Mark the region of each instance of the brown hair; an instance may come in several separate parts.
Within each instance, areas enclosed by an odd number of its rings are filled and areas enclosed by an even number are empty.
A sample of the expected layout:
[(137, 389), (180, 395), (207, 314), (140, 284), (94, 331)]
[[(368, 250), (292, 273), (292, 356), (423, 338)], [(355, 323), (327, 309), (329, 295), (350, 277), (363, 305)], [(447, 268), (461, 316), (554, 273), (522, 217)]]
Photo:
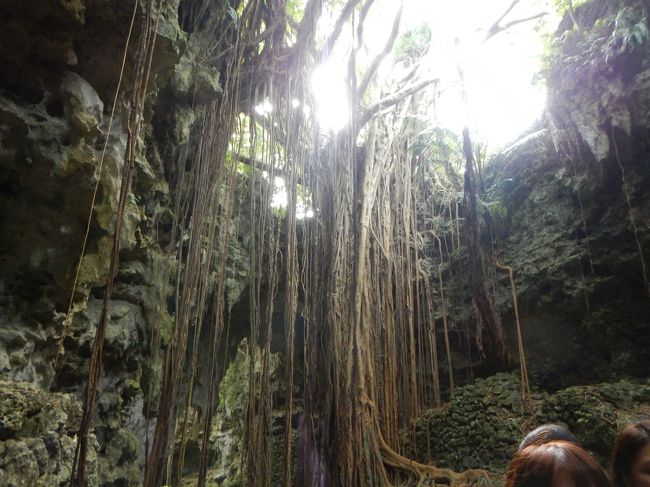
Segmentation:
[(615, 443), (613, 457), (613, 465), (614, 483), (616, 487), (626, 487), (626, 478), (631, 474), (631, 467), (637, 454), (646, 444), (650, 443), (650, 421), (646, 420), (631, 424), (622, 430), (618, 436)]
[(595, 459), (587, 452), (576, 444), (565, 441), (552, 441), (547, 443), (530, 445), (516, 454), (507, 469), (504, 487), (552, 487), (559, 475), (567, 475), (577, 487), (610, 487), (609, 479)]

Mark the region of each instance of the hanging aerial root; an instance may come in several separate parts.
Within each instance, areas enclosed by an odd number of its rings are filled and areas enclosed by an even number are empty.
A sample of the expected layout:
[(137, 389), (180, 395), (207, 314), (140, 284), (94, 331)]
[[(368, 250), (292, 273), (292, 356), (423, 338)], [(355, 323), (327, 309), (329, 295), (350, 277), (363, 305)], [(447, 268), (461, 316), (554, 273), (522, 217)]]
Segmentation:
[(455, 388), (454, 381), (452, 361), (450, 341), (449, 338), (447, 312), (444, 290), (442, 270), (443, 258), (441, 239), (436, 234), (435, 238), (437, 239), (440, 261), (437, 267), (441, 302), (445, 344), (448, 363), (450, 397), (453, 397)]
[(626, 177), (625, 170), (621, 160), (614, 132), (613, 126), (611, 129), (611, 138), (614, 150), (615, 158), (621, 173), (622, 188), (628, 209), (628, 216), (633, 232), (634, 238), (637, 248), (641, 266), (641, 272), (644, 284), (649, 297), (650, 297), (650, 280), (648, 276), (644, 254), (644, 250), (639, 235), (638, 227), (634, 215), (628, 183)]
[(519, 315), (516, 290), (513, 272), (513, 267), (500, 264), (498, 261), (495, 261), (496, 268), (500, 270), (508, 272), (511, 286), (511, 290), (513, 301), (513, 305), (515, 316), (517, 338), (520, 366), (521, 384), (522, 400), (525, 405), (530, 403), (531, 398), (524, 348)]
[[(146, 13), (135, 63), (133, 89), (128, 119), (128, 134), (121, 179), (109, 265), (99, 321), (96, 328), (88, 371), (88, 376), (84, 391), (82, 415), (78, 433), (78, 439), (71, 467), (70, 485), (86, 486), (86, 462), (89, 445), (89, 435), (98, 395), (102, 368), (105, 333), (110, 315), (109, 310), (115, 276), (117, 272), (121, 233), (124, 221), (124, 215), (129, 195), (134, 164), (138, 147), (138, 139), (155, 45), (155, 32), (159, 23), (162, 0), (158, 0), (156, 19), (153, 18), (154, 0), (149, 0), (146, 6)], [(70, 319), (66, 318), (66, 324), (70, 324)]]

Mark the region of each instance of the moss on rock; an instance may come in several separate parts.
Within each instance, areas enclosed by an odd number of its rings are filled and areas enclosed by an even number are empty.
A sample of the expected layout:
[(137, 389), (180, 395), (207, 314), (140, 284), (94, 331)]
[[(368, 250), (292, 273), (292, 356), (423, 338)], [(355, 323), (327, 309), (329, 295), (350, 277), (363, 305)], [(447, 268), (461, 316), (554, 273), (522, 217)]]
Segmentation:
[(457, 389), (453, 399), (442, 408), (428, 411), (414, 424), (415, 442), (410, 441), (411, 431), (404, 433), (409, 453), (420, 461), (430, 461), (439, 466), (462, 470), (473, 468), (481, 468), (502, 474), (524, 435), (541, 424), (556, 423), (567, 426), (583, 445), (598, 457), (604, 464), (608, 463), (614, 439), (618, 431), (623, 425), (649, 415), (650, 380), (637, 382), (625, 380), (617, 382), (565, 388), (554, 394), (534, 394), (531, 407), (525, 411), (521, 398), (518, 378), (513, 374), (498, 374)]
[[(44, 485), (55, 486), (63, 485), (68, 482), (76, 443), (75, 435), (78, 429), (81, 416), (81, 405), (72, 395), (46, 392), (30, 384), (21, 382), (0, 381), (0, 484), (4, 486)], [(93, 435), (88, 456), (88, 487), (99, 486), (97, 472), (97, 455), (98, 445)]]

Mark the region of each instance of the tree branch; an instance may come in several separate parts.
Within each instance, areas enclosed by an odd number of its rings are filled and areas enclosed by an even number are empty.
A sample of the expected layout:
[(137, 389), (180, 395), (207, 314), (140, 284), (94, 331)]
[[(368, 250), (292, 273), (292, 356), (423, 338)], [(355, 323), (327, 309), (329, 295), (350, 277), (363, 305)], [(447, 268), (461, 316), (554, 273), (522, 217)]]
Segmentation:
[(398, 35), (403, 9), (403, 5), (400, 5), (399, 9), (395, 17), (390, 35), (383, 49), (373, 60), (365, 74), (357, 90), (357, 99), (361, 100), (367, 89), (374, 75), (382, 62), (392, 49)]
[(428, 78), (412, 84), (400, 90), (393, 94), (382, 99), (363, 110), (357, 120), (357, 129), (361, 129), (369, 120), (379, 112), (396, 104), (406, 97), (415, 93), (425, 88), (430, 85), (438, 82), (440, 78)]
[(282, 17), (274, 22), (263, 31), (246, 43), (249, 46), (254, 46), (266, 40), (284, 25), (285, 21)]
[(341, 12), (330, 35), (326, 40), (321, 49), (318, 59), (322, 62), (331, 51), (342, 30), (343, 26), (359, 1), (360, 0), (348, 0)]
[[(568, 11), (571, 19), (574, 25), (574, 29), (581, 29), (581, 27), (577, 20), (577, 19), (574, 14), (574, 9), (573, 5), (572, 0), (568, 0)], [(647, 7), (647, 0), (645, 2)]]
[(369, 11), (371, 7), (375, 0), (367, 0), (362, 7), (361, 11), (359, 15), (359, 23), (357, 29), (357, 45), (356, 50), (360, 49), (363, 43), (363, 39), (365, 23), (366, 18)]
[(421, 58), (413, 64), (406, 73), (401, 79), (397, 81), (396, 86), (400, 87), (404, 86), (408, 82), (410, 82), (417, 73), (421, 66), (422, 58)]
[(359, 102), (357, 87), (356, 64), (357, 55), (363, 44), (363, 39), (365, 23), (368, 13), (375, 0), (366, 0), (363, 5), (360, 11), (357, 29), (356, 45), (353, 45), (350, 54), (348, 64), (348, 87), (351, 106), (356, 107)]
[(515, 25), (537, 19), (548, 15), (548, 12), (540, 12), (540, 13), (527, 17), (510, 21), (503, 25), (494, 24), (488, 31), (484, 40), (484, 42), (488, 40), (495, 35), (501, 32), (506, 30)]
[(315, 38), (317, 22), (321, 15), (324, 0), (308, 0), (304, 10), (303, 17), (297, 29), (296, 42), (292, 49), (293, 55), (293, 61), (296, 65), (303, 62), (305, 54), (310, 52)]
[[(501, 22), (512, 10), (520, 0), (513, 0), (509, 7), (505, 11), (492, 25), (488, 30), (488, 33), (486, 37), (486, 40), (493, 35), (499, 31), (499, 26)], [(494, 31), (492, 35), (491, 33)]]

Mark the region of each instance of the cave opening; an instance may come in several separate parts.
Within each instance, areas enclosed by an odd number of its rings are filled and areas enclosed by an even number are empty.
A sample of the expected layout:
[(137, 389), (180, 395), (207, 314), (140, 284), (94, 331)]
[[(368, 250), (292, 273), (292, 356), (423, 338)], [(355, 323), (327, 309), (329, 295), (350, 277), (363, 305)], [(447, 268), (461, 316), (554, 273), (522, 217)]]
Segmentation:
[[(423, 0), (143, 0), (47, 2), (9, 0), (0, 20), (0, 346), (0, 485), (147, 486), (356, 486), (515, 485), (506, 469), (525, 433), (544, 423), (560, 423), (606, 469), (617, 433), (624, 425), (650, 416), (649, 334), (650, 156), (650, 10), (646, 0), (466, 0), (438, 2)], [(39, 103), (24, 93), (44, 93)]]

